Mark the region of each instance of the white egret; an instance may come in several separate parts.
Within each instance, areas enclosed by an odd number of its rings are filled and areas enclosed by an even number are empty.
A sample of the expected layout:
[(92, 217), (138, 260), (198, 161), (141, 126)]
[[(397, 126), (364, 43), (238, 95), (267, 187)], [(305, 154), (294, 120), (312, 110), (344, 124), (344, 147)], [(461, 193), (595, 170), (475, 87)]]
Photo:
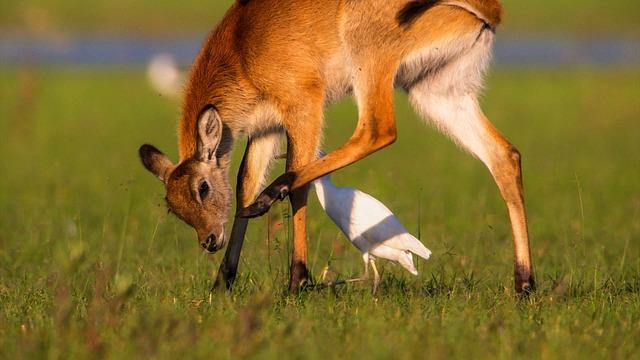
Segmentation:
[(418, 239), (411, 235), (390, 210), (381, 202), (368, 194), (353, 188), (338, 188), (331, 181), (329, 174), (313, 182), (318, 199), (323, 209), (349, 239), (356, 248), (362, 252), (365, 265), (364, 275), (360, 278), (349, 281), (367, 280), (369, 276), (369, 263), (374, 271), (373, 293), (376, 294), (380, 279), (374, 260), (376, 258), (384, 258), (398, 263), (414, 276), (418, 274), (413, 262), (413, 253), (427, 260), (432, 253)]
[(150, 61), (147, 68), (147, 73), (148, 79), (153, 89), (163, 96), (171, 98), (176, 98), (179, 96), (185, 80), (185, 73), (180, 70), (174, 57), (169, 54), (160, 54), (153, 57)]

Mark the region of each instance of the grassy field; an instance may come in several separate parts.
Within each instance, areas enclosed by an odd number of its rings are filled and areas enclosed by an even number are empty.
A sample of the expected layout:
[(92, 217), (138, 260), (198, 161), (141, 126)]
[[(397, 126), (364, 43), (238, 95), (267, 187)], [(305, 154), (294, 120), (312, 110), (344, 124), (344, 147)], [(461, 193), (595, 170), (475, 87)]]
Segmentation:
[[(135, 153), (142, 142), (152, 142), (176, 159), (175, 128), (179, 105), (151, 92), (141, 71), (41, 69), (0, 70), (0, 259), (0, 358), (174, 357), (187, 354), (198, 357), (379, 358), (637, 358), (640, 353), (640, 147), (638, 143), (640, 104), (639, 70), (501, 71), (491, 75), (484, 103), (487, 113), (524, 154), (525, 179), (539, 292), (520, 300), (512, 291), (512, 249), (506, 211), (485, 168), (413, 116), (404, 95), (398, 94), (399, 141), (392, 147), (334, 175), (335, 183), (362, 188), (385, 202), (434, 253), (431, 261), (419, 263), (420, 276), (411, 277), (392, 264), (383, 265), (383, 284), (376, 299), (366, 284), (294, 295), (285, 293), (290, 235), (287, 204), (278, 205), (269, 216), (252, 222), (235, 292), (210, 295), (209, 288), (222, 255), (208, 256), (200, 252), (193, 231), (165, 212), (162, 186), (141, 167)], [(329, 263), (335, 278), (356, 275), (362, 270), (359, 256), (313, 200), (310, 221), (310, 260), (315, 276)], [(329, 109), (326, 148), (338, 147), (355, 125), (355, 107), (348, 101)]]
[[(202, 1), (192, 0), (175, 1), (161, 0), (156, 1), (144, 0), (133, 2), (122, 0), (94, 0), (89, 4), (79, 0), (4, 0), (0, 5), (0, 30), (26, 30), (47, 33), (80, 31), (159, 34), (208, 31), (233, 1), (229, 0)], [(541, 0), (530, 2), (518, 0), (503, 0), (505, 11), (505, 22), (503, 32), (508, 33), (529, 32), (546, 35), (559, 34), (578, 36), (600, 36), (604, 33), (618, 33), (636, 37), (640, 34), (640, 2), (628, 0), (613, 0), (605, 3), (597, 0), (583, 0), (578, 3), (571, 0)]]

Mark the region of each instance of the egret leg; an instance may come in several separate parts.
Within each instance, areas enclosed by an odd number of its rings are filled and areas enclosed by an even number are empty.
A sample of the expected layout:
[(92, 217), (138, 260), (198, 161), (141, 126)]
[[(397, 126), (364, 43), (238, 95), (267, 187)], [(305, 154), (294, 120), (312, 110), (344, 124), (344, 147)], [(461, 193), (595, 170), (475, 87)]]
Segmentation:
[(369, 280), (369, 263), (370, 259), (368, 254), (364, 253), (363, 256), (364, 268), (364, 272), (362, 276), (358, 278), (356, 278), (345, 280), (349, 283), (354, 282), (358, 282), (365, 281)]
[(330, 270), (329, 265), (326, 265), (323, 270), (320, 276), (320, 281), (321, 283), (324, 282), (329, 271)]
[[(345, 285), (350, 283), (361, 282), (369, 280), (369, 262), (372, 261), (367, 253), (363, 255), (363, 260), (365, 268), (364, 274), (361, 277), (343, 280), (337, 280), (333, 281), (325, 282), (324, 281), (330, 267), (326, 266), (322, 273), (320, 277), (320, 282), (309, 286), (319, 289), (322, 288), (331, 287), (339, 285)], [(380, 278), (377, 274), (377, 269), (373, 268), (376, 274), (376, 278)]]
[(373, 259), (370, 259), (370, 261), (374, 274), (374, 282), (372, 295), (373, 294), (374, 296), (377, 292), (378, 287), (380, 282), (380, 276), (374, 261)]

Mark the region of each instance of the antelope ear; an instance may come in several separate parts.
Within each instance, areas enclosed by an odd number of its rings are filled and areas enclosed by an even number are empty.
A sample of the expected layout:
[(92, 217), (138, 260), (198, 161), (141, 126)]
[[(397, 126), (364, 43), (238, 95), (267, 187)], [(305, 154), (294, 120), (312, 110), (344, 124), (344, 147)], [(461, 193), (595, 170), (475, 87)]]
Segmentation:
[(169, 177), (175, 166), (168, 157), (152, 145), (145, 144), (140, 147), (139, 152), (140, 157), (145, 168), (156, 176), (165, 183), (167, 182)]
[(197, 155), (201, 161), (208, 162), (215, 160), (215, 155), (221, 140), (223, 129), (222, 121), (216, 109), (212, 106), (205, 109), (198, 120), (198, 128)]

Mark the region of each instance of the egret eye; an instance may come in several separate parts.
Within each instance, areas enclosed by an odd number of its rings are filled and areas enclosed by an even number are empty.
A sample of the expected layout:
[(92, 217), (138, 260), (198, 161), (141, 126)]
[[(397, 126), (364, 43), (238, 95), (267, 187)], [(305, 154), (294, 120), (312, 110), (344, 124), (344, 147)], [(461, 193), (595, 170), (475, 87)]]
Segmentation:
[(206, 181), (202, 181), (199, 186), (198, 191), (200, 199), (200, 200), (204, 200), (208, 194), (210, 189), (210, 188), (207, 182)]

